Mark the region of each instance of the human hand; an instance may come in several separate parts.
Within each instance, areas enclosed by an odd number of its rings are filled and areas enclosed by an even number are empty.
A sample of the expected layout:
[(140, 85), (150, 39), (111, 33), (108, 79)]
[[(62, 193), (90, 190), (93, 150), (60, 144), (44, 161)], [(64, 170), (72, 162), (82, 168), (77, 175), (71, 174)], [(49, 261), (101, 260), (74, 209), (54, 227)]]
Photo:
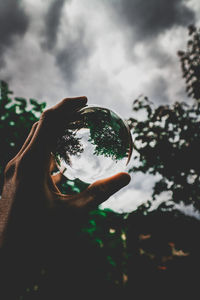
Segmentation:
[[(52, 159), (51, 152), (60, 129), (66, 120), (71, 121), (75, 116), (77, 111), (86, 105), (87, 97), (73, 98), (65, 99), (53, 107), (45, 111), (38, 122), (34, 124), (30, 133), (27, 139), (19, 152), (8, 164), (5, 171), (5, 179), (2, 197), (0, 204), (0, 245), (3, 245), (5, 240), (20, 239), (21, 243), (23, 234), (27, 236), (33, 235), (31, 239), (37, 244), (37, 238), (44, 229), (48, 231), (49, 222), (54, 222), (55, 212), (58, 219), (58, 211), (67, 216), (75, 218), (89, 209), (95, 208), (124, 186), (128, 184), (130, 180), (130, 176), (126, 173), (119, 173), (109, 178), (95, 182), (87, 188), (84, 192), (74, 195), (65, 195), (60, 193), (55, 183), (58, 176), (52, 177), (50, 171)], [(72, 222), (76, 222), (74, 218)]]
[(120, 189), (129, 183), (131, 177), (126, 173), (119, 173), (109, 178), (97, 181), (89, 186), (86, 190), (81, 193), (74, 195), (66, 195), (61, 193), (56, 185), (56, 181), (59, 176), (51, 176), (52, 152), (58, 133), (67, 120), (70, 122), (76, 115), (77, 111), (86, 105), (87, 97), (65, 99), (44, 112), (38, 122), (34, 124), (27, 139), (19, 152), (8, 164), (5, 170), (5, 177), (2, 197), (0, 201), (0, 249), (5, 247), (8, 257), (8, 261), (13, 265), (19, 260), (27, 262), (37, 265), (47, 254), (59, 247), (60, 244), (66, 235), (71, 233), (73, 228), (77, 223), (81, 225), (82, 216), (88, 211), (95, 208)]

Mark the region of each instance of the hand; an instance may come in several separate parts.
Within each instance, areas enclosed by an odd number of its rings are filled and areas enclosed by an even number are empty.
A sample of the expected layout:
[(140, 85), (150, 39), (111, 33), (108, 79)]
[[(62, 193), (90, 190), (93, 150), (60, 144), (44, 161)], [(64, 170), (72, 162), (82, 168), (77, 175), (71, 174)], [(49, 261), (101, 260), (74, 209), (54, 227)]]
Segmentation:
[(2, 197), (0, 201), (0, 248), (5, 248), (9, 263), (14, 265), (19, 259), (34, 261), (34, 264), (47, 254), (57, 247), (58, 243), (62, 242), (63, 236), (72, 232), (72, 228), (77, 224), (81, 224), (81, 220), (87, 210), (93, 209), (106, 200), (113, 194), (130, 182), (130, 176), (126, 173), (119, 173), (109, 178), (95, 182), (80, 194), (72, 195), (65, 195), (60, 192), (55, 184), (58, 176), (53, 177), (50, 172), (52, 160), (51, 152), (60, 129), (66, 120), (70, 121), (74, 118), (78, 110), (85, 106), (87, 101), (87, 97), (73, 98), (65, 99), (53, 107), (45, 111), (38, 122), (34, 124), (27, 139), (19, 152), (8, 164), (5, 170), (5, 177)]

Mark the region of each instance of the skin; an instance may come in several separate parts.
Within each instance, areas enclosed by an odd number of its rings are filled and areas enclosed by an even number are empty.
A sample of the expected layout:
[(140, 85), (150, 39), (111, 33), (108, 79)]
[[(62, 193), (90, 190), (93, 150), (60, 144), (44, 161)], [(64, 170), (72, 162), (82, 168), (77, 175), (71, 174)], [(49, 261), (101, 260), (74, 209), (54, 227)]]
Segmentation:
[(73, 237), (73, 228), (80, 226), (87, 212), (98, 207), (103, 202), (116, 192), (128, 184), (130, 180), (130, 176), (126, 173), (119, 173), (109, 178), (97, 181), (89, 186), (86, 190), (79, 194), (73, 195), (69, 195), (61, 194), (56, 185), (61, 178), (61, 174), (51, 175), (54, 163), (51, 154), (57, 134), (67, 120), (73, 120), (78, 110), (86, 105), (87, 101), (87, 97), (65, 98), (56, 105), (44, 112), (38, 122), (34, 124), (27, 139), (19, 152), (8, 164), (5, 170), (4, 185), (2, 196), (0, 203), (0, 251), (3, 266), (1, 275), (13, 288), (20, 289), (21, 284), (31, 279), (28, 274), (27, 269), (31, 270), (32, 277), (44, 261), (52, 261), (53, 266), (52, 253), (62, 248), (63, 249), (67, 248), (63, 241), (63, 236), (67, 235)]

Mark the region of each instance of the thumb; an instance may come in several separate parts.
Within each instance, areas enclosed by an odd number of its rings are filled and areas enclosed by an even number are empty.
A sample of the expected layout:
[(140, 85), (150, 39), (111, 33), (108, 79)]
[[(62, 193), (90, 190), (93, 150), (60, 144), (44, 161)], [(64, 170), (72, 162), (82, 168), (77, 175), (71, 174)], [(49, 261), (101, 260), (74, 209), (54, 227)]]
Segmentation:
[(129, 174), (124, 172), (122, 172), (105, 179), (99, 180), (89, 186), (87, 190), (91, 196), (92, 193), (94, 205), (100, 205), (101, 203), (105, 201), (112, 195), (128, 184), (130, 182), (131, 178)]

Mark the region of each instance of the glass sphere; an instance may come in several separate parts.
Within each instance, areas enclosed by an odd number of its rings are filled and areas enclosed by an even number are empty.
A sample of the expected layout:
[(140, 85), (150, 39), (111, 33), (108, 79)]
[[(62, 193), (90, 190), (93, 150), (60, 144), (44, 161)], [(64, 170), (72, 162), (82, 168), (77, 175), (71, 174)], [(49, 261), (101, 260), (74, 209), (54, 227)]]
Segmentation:
[(66, 122), (66, 126), (63, 130), (58, 138), (54, 154), (58, 169), (67, 179), (72, 180), (78, 179), (89, 184), (99, 179), (102, 179), (113, 175), (121, 171), (125, 171), (130, 160), (132, 152), (132, 138), (128, 127), (121, 117), (111, 110), (106, 108), (95, 106), (87, 106), (78, 111), (74, 120), (70, 122)]

